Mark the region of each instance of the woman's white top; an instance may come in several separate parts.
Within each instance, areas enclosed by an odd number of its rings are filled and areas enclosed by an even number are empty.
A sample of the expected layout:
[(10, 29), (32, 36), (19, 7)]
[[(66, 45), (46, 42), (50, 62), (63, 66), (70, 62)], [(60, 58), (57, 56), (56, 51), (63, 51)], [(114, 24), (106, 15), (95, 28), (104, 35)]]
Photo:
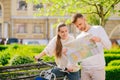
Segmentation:
[[(50, 56), (55, 56), (55, 52), (56, 44), (57, 36), (55, 36), (49, 43), (44, 50), (47, 55)], [(63, 53), (61, 58), (56, 59), (55, 57), (55, 61), (58, 67), (63, 69), (64, 68), (68, 66), (69, 64), (69, 62), (66, 55)], [(65, 43), (70, 41), (74, 39), (74, 37), (69, 35), (68, 39), (64, 40), (61, 39), (62, 46), (64, 46)], [(79, 70), (79, 68), (78, 67), (74, 67), (73, 72), (75, 72)]]

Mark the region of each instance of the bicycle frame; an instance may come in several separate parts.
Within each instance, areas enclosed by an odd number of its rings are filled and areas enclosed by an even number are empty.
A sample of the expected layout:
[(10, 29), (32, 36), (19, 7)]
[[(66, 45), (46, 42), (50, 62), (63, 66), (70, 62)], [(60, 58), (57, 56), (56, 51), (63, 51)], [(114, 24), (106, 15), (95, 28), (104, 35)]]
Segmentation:
[[(42, 59), (39, 59), (38, 62), (40, 64), (44, 64), (49, 66), (53, 68), (46, 70), (42, 70), (40, 74), (38, 75), (41, 77), (47, 80), (58, 80), (62, 78), (63, 80), (67, 80), (67, 79), (66, 75), (65, 77), (59, 77), (57, 78), (55, 74), (50, 71), (57, 66), (55, 66), (55, 65), (51, 63), (43, 62)], [(62, 69), (61, 71), (63, 71)]]

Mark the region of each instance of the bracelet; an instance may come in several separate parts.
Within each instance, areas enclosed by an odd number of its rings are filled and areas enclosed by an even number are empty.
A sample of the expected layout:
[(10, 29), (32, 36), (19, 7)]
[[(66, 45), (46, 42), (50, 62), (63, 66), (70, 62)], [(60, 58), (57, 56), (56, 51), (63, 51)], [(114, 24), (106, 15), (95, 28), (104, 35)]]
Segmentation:
[(64, 68), (65, 71), (68, 70), (65, 66), (65, 70)]

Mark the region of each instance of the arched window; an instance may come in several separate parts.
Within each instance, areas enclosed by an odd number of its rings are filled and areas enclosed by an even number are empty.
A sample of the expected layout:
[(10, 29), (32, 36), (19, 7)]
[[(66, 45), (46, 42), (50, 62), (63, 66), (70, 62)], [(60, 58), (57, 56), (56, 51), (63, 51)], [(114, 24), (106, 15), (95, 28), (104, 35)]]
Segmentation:
[(27, 5), (26, 1), (24, 1), (20, 0), (18, 3), (18, 10), (27, 10)]
[(119, 38), (120, 40), (120, 25), (116, 25), (118, 26), (115, 26), (115, 29), (114, 27), (109, 35), (109, 38), (115, 39)]

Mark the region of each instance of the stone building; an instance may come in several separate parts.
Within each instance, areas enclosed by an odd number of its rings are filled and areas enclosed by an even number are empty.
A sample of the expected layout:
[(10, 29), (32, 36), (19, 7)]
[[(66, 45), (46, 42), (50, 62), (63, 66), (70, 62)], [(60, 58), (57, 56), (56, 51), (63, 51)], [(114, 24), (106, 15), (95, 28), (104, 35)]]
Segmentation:
[(58, 21), (58, 19), (61, 19), (62, 20), (70, 18), (71, 17), (63, 17), (59, 16), (59, 17), (54, 16), (44, 17), (46, 16), (35, 17), (34, 14), (37, 13), (37, 8), (41, 8), (43, 6), (39, 5), (37, 5), (30, 3), (31, 4), (27, 4), (25, 0), (0, 0), (0, 38), (15, 38), (22, 39), (24, 44), (29, 42), (30, 43), (34, 42), (39, 43), (47, 43), (54, 35), (55, 37), (55, 33), (56, 31), (54, 27), (53, 29), (54, 23), (55, 25)]
[[(42, 8), (43, 6), (42, 4), (38, 5), (36, 5), (31, 3), (27, 4), (25, 0), (0, 0), (0, 38), (18, 38), (19, 40), (23, 40), (23, 44), (35, 42), (36, 43), (44, 43), (46, 44), (54, 35), (55, 37), (55, 28), (53, 28), (54, 24), (56, 24), (58, 21), (58, 19), (65, 20), (69, 19), (71, 17), (67, 16), (63, 16), (65, 17), (59, 16), (51, 16), (47, 17), (43, 16), (35, 17), (34, 14), (38, 12), (37, 10), (38, 8)], [(114, 15), (115, 16), (111, 16), (107, 22), (106, 26), (105, 24), (105, 29), (112, 40), (113, 39), (120, 39), (120, 16)], [(71, 34), (74, 35), (75, 30), (72, 27), (72, 25), (69, 25), (69, 29)], [(117, 7), (119, 10), (120, 6), (120, 5), (118, 5)], [(115, 30), (113, 29), (118, 30), (117, 32), (112, 30)], [(117, 28), (117, 29), (114, 28), (118, 27)]]

